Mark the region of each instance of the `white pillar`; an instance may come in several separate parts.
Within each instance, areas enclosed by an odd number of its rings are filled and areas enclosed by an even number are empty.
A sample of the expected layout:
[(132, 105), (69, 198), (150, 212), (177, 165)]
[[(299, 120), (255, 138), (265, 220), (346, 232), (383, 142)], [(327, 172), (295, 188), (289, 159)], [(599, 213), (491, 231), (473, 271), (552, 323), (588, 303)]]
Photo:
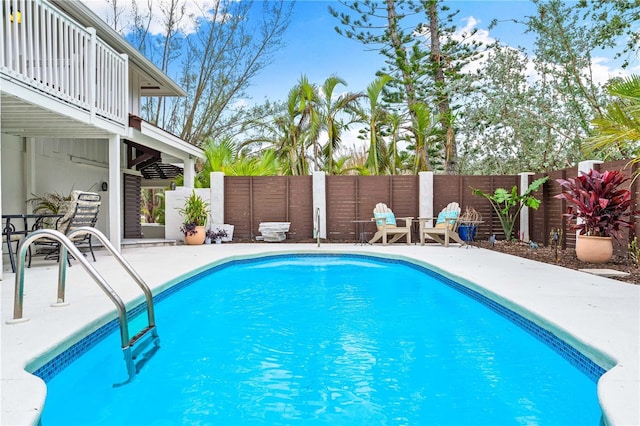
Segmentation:
[(585, 172), (586, 174), (590, 170), (594, 168), (596, 164), (602, 164), (603, 162), (604, 161), (596, 160), (587, 160), (578, 163), (578, 176), (580, 176), (580, 172)]
[(111, 243), (117, 251), (121, 252), (122, 230), (122, 216), (122, 204), (121, 199), (122, 195), (121, 172), (121, 146), (120, 135), (116, 134), (109, 137), (109, 145), (108, 149), (109, 161), (109, 169), (108, 173), (109, 179), (108, 185), (109, 189), (108, 194), (109, 203), (108, 218), (107, 235)]
[(224, 172), (210, 172), (210, 189), (211, 193), (210, 197), (211, 201), (210, 208), (211, 224), (224, 224)]
[[(25, 138), (26, 152), (24, 159), (25, 181), (25, 193), (29, 199), (32, 194), (36, 194), (36, 145), (36, 138)], [(32, 204), (28, 203), (26, 207), (27, 209), (27, 213), (32, 213)]]
[(313, 223), (316, 224), (316, 215), (319, 208), (319, 229), (317, 230), (320, 238), (326, 238), (326, 177), (324, 171), (314, 171), (312, 176), (313, 198)]
[[(529, 242), (530, 238), (529, 219), (529, 207), (524, 206), (520, 212), (519, 217), (520, 223), (518, 236), (521, 240), (525, 242)], [(518, 174), (519, 177), (520, 175), (519, 194), (522, 195), (525, 193), (529, 185), (528, 178), (535, 173), (527, 172), (523, 172)]]
[(434, 214), (433, 199), (434, 201), (434, 176), (433, 172), (428, 171), (426, 172), (419, 172), (419, 217), (432, 218)]
[[(4, 280), (3, 279), (3, 271), (4, 267), (3, 262), (3, 245), (1, 241), (0, 242), (0, 281)], [(2, 165), (1, 167), (2, 161), (2, 155), (1, 154), (2, 150), (0, 148), (0, 190), (2, 187)], [(0, 195), (0, 217), (2, 214), (2, 198)], [(1, 140), (1, 135), (0, 138)]]
[(184, 181), (183, 185), (187, 188), (194, 188), (195, 176), (196, 175), (195, 170), (195, 160), (190, 157), (185, 159), (184, 160)]

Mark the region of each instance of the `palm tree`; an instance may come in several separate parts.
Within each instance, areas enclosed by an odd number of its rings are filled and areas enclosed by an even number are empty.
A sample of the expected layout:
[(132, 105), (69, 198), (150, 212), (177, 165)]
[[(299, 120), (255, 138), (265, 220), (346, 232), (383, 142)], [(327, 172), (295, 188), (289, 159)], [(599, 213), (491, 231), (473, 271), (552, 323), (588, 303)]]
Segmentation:
[(242, 154), (236, 157), (235, 161), (228, 167), (226, 173), (231, 176), (273, 176), (278, 174), (279, 167), (275, 152), (273, 149), (267, 149), (260, 152), (259, 156), (249, 156)]
[(388, 127), (386, 136), (390, 136), (391, 140), (389, 144), (389, 149), (391, 157), (390, 160), (390, 173), (393, 175), (397, 174), (400, 163), (399, 162), (398, 142), (401, 138), (401, 127), (404, 117), (397, 112), (393, 112), (388, 114)]
[(313, 107), (316, 100), (315, 87), (309, 83), (306, 77), (302, 76), (298, 84), (290, 90), (282, 113), (276, 117), (270, 125), (266, 124), (268, 135), (261, 139), (249, 141), (244, 144), (266, 143), (273, 149), (281, 167), (281, 172), (285, 175), (309, 175), (309, 167), (307, 150), (317, 139), (319, 126), (317, 116)]
[(593, 134), (587, 142), (587, 149), (595, 151), (607, 151), (616, 148), (624, 158), (632, 157), (632, 163), (640, 163), (640, 75), (633, 75), (629, 77), (613, 80), (607, 87), (608, 93), (614, 97), (602, 115), (592, 121), (593, 126)]
[(333, 75), (326, 79), (320, 90), (320, 96), (318, 97), (316, 110), (322, 127), (327, 130), (327, 142), (323, 148), (323, 155), (326, 159), (326, 163), (325, 168), (328, 173), (333, 173), (334, 153), (340, 148), (341, 136), (342, 131), (351, 123), (344, 124), (338, 120), (338, 115), (343, 112), (354, 106), (357, 100), (362, 94), (345, 93), (334, 99), (334, 91), (336, 86), (340, 84), (346, 86), (346, 82), (340, 78)]
[(412, 133), (415, 139), (414, 144), (415, 154), (414, 173), (425, 171), (433, 170), (433, 165), (431, 159), (430, 152), (434, 150), (432, 145), (435, 143), (435, 137), (438, 132), (437, 125), (432, 117), (429, 109), (426, 104), (419, 102), (412, 106), (414, 113), (412, 117)]
[(369, 149), (366, 164), (367, 168), (375, 175), (380, 173), (381, 167), (386, 161), (385, 153), (386, 149), (380, 130), (381, 125), (387, 120), (387, 112), (380, 103), (380, 97), (385, 86), (392, 78), (387, 75), (382, 75), (377, 78), (367, 87), (366, 94), (368, 104), (366, 109), (361, 107), (355, 111), (367, 125), (367, 130), (369, 138)]
[(237, 154), (237, 148), (235, 143), (230, 137), (226, 137), (218, 141), (211, 139), (207, 141), (204, 147), (205, 161), (200, 163), (199, 170), (196, 176), (196, 187), (206, 188), (210, 187), (210, 173), (215, 171), (227, 173), (227, 169), (234, 161)]

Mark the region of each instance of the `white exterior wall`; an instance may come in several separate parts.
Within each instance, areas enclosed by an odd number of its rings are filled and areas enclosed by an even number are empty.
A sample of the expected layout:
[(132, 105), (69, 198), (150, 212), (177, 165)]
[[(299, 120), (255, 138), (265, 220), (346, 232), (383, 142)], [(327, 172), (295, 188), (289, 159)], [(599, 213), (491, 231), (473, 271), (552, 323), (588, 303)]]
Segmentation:
[[(108, 236), (107, 228), (109, 207), (108, 192), (101, 191), (101, 182), (108, 180), (107, 140), (77, 140), (38, 140), (36, 144), (35, 163), (36, 177), (34, 186), (36, 195), (55, 192), (64, 194), (68, 194), (73, 190), (95, 192), (101, 195), (101, 205), (96, 228)], [(31, 198), (32, 194), (25, 194), (26, 197)]]
[(171, 240), (184, 241), (184, 235), (180, 230), (180, 228), (183, 223), (183, 218), (178, 211), (184, 206), (185, 201), (191, 194), (194, 190), (206, 203), (211, 203), (211, 192), (210, 188), (201, 188), (195, 189), (184, 187), (178, 187), (172, 191), (171, 190), (165, 191), (165, 238)]
[[(82, 190), (100, 193), (102, 200), (97, 228), (106, 233), (109, 204), (107, 193), (101, 191), (100, 183), (108, 180), (106, 140), (36, 140), (34, 144), (23, 142), (23, 138), (6, 135), (2, 135), (1, 143), (2, 155), (2, 173), (5, 178), (2, 182), (2, 205), (4, 214), (29, 213), (31, 208), (24, 201), (47, 193), (69, 194), (73, 190)], [(32, 169), (33, 181), (28, 189), (25, 178), (28, 174), (27, 169)], [(26, 152), (30, 146), (35, 146), (35, 153)]]
[(27, 212), (25, 202), (25, 183), (23, 169), (25, 154), (24, 156), (23, 138), (19, 137), (3, 134), (0, 136), (1, 162), (1, 168), (3, 177), (1, 190), (2, 208), (2, 214), (10, 214), (14, 213), (18, 214)]

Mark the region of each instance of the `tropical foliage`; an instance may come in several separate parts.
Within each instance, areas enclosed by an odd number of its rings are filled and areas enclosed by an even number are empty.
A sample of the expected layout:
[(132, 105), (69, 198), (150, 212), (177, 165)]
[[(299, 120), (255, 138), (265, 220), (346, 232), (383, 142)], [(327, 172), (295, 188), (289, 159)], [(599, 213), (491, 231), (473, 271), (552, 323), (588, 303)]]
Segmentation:
[(193, 191), (192, 194), (186, 199), (183, 207), (178, 210), (183, 217), (183, 223), (180, 229), (185, 235), (193, 235), (195, 232), (195, 227), (199, 226), (203, 226), (206, 224), (209, 214), (209, 204)]
[(506, 239), (509, 240), (513, 237), (513, 231), (515, 227), (516, 221), (521, 211), (525, 206), (537, 210), (540, 205), (541, 201), (534, 196), (533, 192), (537, 191), (548, 179), (548, 177), (543, 177), (532, 182), (522, 195), (518, 193), (518, 186), (513, 186), (510, 192), (503, 188), (497, 188), (493, 194), (486, 193), (479, 189), (473, 187), (472, 190), (474, 195), (483, 197), (489, 200), (494, 210), (498, 216)]
[(563, 192), (555, 197), (569, 202), (568, 212), (564, 214), (568, 221), (573, 222), (570, 229), (579, 231), (581, 235), (600, 236), (613, 236), (617, 238), (621, 237), (621, 229), (632, 227), (629, 218), (631, 214), (630, 209), (632, 204), (631, 191), (619, 187), (630, 179), (618, 171), (606, 171), (602, 173), (592, 169), (588, 173), (582, 172), (580, 176), (573, 178), (555, 180), (563, 187)]
[(590, 152), (599, 151), (615, 155), (620, 155), (624, 158), (632, 158), (632, 163), (640, 163), (640, 75), (633, 75), (627, 78), (615, 79), (607, 86), (607, 91), (613, 98), (600, 117), (595, 118), (592, 122), (594, 128), (593, 133), (587, 144), (587, 148)]

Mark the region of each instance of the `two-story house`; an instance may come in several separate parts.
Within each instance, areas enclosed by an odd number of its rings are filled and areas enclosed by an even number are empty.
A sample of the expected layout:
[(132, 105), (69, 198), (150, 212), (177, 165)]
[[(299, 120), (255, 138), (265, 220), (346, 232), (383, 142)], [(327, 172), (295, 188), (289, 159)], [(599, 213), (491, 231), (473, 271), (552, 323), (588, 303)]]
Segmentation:
[(193, 187), (195, 159), (204, 157), (202, 150), (139, 118), (142, 96), (186, 96), (184, 91), (80, 1), (48, 0), (2, 0), (1, 10), (0, 63), (1, 121), (0, 125), (1, 189), (0, 214), (29, 213), (30, 206), (25, 200), (47, 193), (69, 194), (73, 189), (97, 192), (102, 195), (102, 204), (97, 228), (106, 234), (115, 247), (120, 247), (124, 238), (140, 238), (140, 187), (144, 179), (164, 179), (184, 170), (185, 186)]

